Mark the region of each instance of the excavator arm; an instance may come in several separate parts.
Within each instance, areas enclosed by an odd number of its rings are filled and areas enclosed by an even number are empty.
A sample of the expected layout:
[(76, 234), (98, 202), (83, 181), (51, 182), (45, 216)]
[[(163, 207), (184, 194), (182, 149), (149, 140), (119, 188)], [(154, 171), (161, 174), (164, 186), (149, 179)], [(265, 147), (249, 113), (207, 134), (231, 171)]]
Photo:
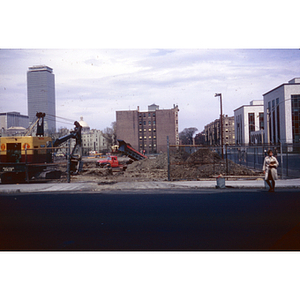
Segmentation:
[[(82, 150), (82, 137), (81, 133), (82, 127), (79, 123), (80, 122), (75, 121), (74, 123), (75, 127), (73, 131), (70, 132), (70, 134), (64, 136), (57, 139), (53, 141), (52, 147), (58, 147), (58, 146), (72, 138), (76, 139), (76, 143), (70, 155), (71, 167), (71, 171), (75, 174), (79, 172), (81, 168)], [(78, 147), (79, 149), (79, 155), (75, 155), (75, 152)]]

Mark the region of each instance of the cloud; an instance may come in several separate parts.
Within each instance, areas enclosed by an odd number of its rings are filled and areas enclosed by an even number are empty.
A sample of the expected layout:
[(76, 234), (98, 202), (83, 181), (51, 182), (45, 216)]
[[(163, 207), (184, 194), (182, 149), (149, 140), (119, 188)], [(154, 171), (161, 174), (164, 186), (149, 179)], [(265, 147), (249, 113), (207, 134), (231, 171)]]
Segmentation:
[(52, 68), (55, 75), (56, 101), (56, 112), (58, 116), (74, 120), (82, 116), (87, 123), (93, 128), (102, 129), (110, 125), (115, 119), (115, 112), (119, 110), (136, 109), (138, 105), (141, 110), (146, 110), (149, 104), (156, 103), (162, 108), (172, 108), (174, 103), (179, 105), (179, 130), (189, 127), (196, 127), (201, 131), (207, 123), (219, 117), (219, 104), (218, 99), (214, 97), (214, 93), (223, 93), (224, 114), (233, 115), (233, 110), (241, 105), (248, 104), (251, 100), (262, 99), (263, 94), (273, 88), (295, 77), (300, 77), (300, 51), (295, 49), (286, 50), (258, 49), (84, 49), (67, 50), (43, 49), (32, 49), (18, 50), (0, 50), (0, 111), (7, 111), (15, 110), (27, 115), (27, 101), (26, 72), (31, 65), (45, 64)]

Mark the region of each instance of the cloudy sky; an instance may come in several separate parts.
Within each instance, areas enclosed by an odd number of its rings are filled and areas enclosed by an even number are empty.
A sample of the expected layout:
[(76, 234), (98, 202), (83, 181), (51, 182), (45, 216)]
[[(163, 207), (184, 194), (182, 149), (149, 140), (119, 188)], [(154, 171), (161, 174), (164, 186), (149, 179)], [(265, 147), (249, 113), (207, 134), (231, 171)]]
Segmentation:
[[(1, 49), (0, 54), (0, 112), (17, 111), (27, 115), (27, 88), (26, 75), (28, 67), (41, 64), (51, 67), (55, 76), (56, 102), (56, 116), (78, 121), (81, 115), (91, 128), (102, 129), (111, 125), (115, 118), (116, 110), (134, 110), (139, 106), (141, 110), (147, 110), (149, 104), (155, 103), (162, 109), (172, 108), (174, 104), (179, 106), (179, 130), (189, 127), (197, 127), (199, 131), (203, 130), (204, 126), (219, 117), (219, 99), (214, 97), (214, 93), (222, 93), (223, 99), (223, 113), (233, 116), (233, 110), (253, 100), (260, 100), (265, 92), (295, 77), (300, 77), (300, 50), (296, 49), (185, 49), (117, 49), (113, 50), (105, 49), (64, 50), (42, 49), (33, 50), (29, 49)], [(72, 123), (57, 123), (58, 128), (62, 126), (72, 128)]]

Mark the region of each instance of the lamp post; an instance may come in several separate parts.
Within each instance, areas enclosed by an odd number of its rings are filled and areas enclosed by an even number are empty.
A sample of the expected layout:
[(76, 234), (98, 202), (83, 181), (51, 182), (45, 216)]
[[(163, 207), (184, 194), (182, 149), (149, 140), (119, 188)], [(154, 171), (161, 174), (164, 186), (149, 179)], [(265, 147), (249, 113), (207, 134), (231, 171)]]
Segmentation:
[(220, 134), (222, 154), (222, 159), (224, 159), (223, 148), (223, 120), (222, 103), (222, 94), (220, 93), (215, 93), (215, 97), (220, 97), (220, 129), (221, 133)]

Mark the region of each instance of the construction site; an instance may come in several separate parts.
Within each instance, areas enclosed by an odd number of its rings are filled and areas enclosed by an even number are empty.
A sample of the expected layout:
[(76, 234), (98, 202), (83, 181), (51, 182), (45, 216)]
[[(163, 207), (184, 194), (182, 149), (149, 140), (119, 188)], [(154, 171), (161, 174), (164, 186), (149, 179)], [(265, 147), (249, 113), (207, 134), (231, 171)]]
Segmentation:
[[(102, 154), (86, 156), (82, 156), (81, 125), (76, 121), (74, 122), (75, 128), (69, 134), (53, 140), (49, 137), (44, 137), (43, 120), (45, 113), (37, 113), (36, 130), (36, 136), (32, 135), (34, 125), (26, 136), (1, 137), (1, 158), (0, 167), (1, 183), (13, 183), (39, 181), (75, 182), (86, 181), (100, 182), (139, 181), (168, 181), (191, 180), (212, 180), (225, 176), (232, 179), (256, 179), (261, 176), (261, 172), (236, 163), (226, 157), (216, 148), (195, 147), (188, 145), (169, 145), (167, 153), (154, 154), (146, 156), (135, 149), (126, 141), (118, 140), (119, 145), (114, 152), (104, 156)], [(70, 143), (71, 138), (76, 142), (71, 152)], [(65, 151), (63, 156), (61, 149)]]
[[(78, 175), (71, 176), (71, 181), (75, 182), (84, 181), (108, 182), (131, 181), (165, 181), (194, 180), (216, 180), (217, 177), (224, 176), (234, 179), (256, 179), (261, 177), (262, 173), (248, 168), (244, 166), (235, 163), (230, 160), (222, 159), (220, 155), (217, 153), (205, 148), (199, 149), (195, 152), (191, 154), (187, 153), (183, 147), (175, 151), (170, 151), (169, 155), (165, 153), (150, 156), (139, 160), (135, 160), (121, 153), (118, 154), (118, 160), (120, 164), (128, 166), (124, 169), (108, 167), (100, 167), (96, 165), (98, 159), (90, 158), (84, 158), (81, 171)], [(64, 174), (60, 180), (66, 180), (66, 174)]]

